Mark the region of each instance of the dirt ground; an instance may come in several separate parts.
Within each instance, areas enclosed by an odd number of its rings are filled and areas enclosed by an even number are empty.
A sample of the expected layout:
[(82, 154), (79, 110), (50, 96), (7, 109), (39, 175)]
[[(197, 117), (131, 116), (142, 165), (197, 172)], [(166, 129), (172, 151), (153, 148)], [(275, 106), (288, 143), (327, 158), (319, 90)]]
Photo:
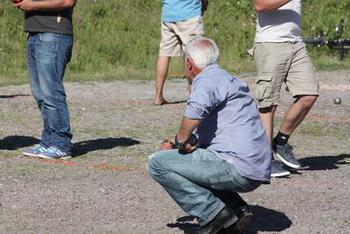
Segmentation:
[[(154, 81), (130, 81), (103, 83), (66, 83), (74, 137), (74, 158), (68, 161), (42, 160), (21, 156), (22, 150), (39, 142), (42, 122), (37, 107), (27, 85), (6, 87), (0, 87), (0, 233), (181, 233), (184, 228), (196, 224), (170, 198), (163, 189), (150, 178), (145, 170), (148, 155), (156, 150), (162, 138), (175, 134), (184, 109), (186, 96), (186, 81), (179, 79), (173, 79), (166, 82), (165, 96), (174, 103), (163, 106), (153, 106), (151, 102), (154, 90)], [(317, 73), (320, 78), (321, 96), (309, 115), (292, 136), (290, 141), (303, 166), (302, 170), (296, 171), (288, 178), (272, 179), (271, 184), (262, 186), (254, 192), (242, 195), (252, 207), (255, 216), (246, 233), (332, 233), (350, 233), (350, 70)], [(277, 115), (276, 128), (291, 101), (289, 94), (284, 93)], [(241, 77), (254, 88), (254, 75)], [(338, 96), (342, 98), (342, 103), (338, 105), (333, 104), (333, 99)]]

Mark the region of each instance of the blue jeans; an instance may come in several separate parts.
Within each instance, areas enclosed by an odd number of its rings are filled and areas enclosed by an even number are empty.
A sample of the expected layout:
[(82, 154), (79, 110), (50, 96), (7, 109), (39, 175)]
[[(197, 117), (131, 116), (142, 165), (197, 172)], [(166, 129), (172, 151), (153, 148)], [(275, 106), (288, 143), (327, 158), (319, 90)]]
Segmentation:
[(237, 192), (248, 192), (253, 190), (260, 186), (261, 182), (248, 179), (239, 175), (234, 166), (230, 164), (218, 157), (213, 152), (203, 149), (199, 149), (189, 154), (181, 154), (176, 150), (162, 151), (154, 153), (151, 157), (147, 165), (147, 169), (149, 173), (156, 181), (160, 183), (169, 194), (185, 212), (197, 218), (201, 226), (205, 225), (213, 219), (223, 208), (226, 205), (233, 209), (245, 203)]
[(66, 96), (63, 84), (63, 79), (66, 67), (71, 58), (73, 42), (73, 37), (69, 35), (65, 35), (53, 33), (37, 33), (29, 35), (27, 43), (27, 59), (31, 88), (32, 92), (36, 100), (42, 116), (44, 128), (42, 132), (41, 144), (46, 147), (54, 146), (67, 153), (71, 153), (72, 145), (71, 141), (72, 135), (70, 132), (70, 122), (68, 109), (66, 101)]

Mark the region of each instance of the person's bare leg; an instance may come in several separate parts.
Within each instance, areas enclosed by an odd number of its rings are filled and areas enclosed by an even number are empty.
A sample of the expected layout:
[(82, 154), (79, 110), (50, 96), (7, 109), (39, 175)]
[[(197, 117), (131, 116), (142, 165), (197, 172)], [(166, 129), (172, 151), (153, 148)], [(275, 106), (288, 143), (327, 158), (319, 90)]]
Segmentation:
[[(277, 104), (267, 108), (261, 108), (259, 109), (260, 117), (261, 119), (270, 143), (272, 143), (273, 129), (274, 118), (275, 112), (277, 108)], [(273, 154), (271, 154), (272, 159), (271, 170), (271, 177), (284, 177), (290, 175), (290, 172), (284, 169), (279, 162), (275, 160)]]
[(157, 60), (156, 69), (156, 93), (153, 102), (154, 104), (159, 105), (167, 104), (168, 102), (164, 99), (163, 94), (163, 89), (166, 78), (167, 77), (170, 60), (170, 57), (164, 56), (159, 56)]
[(287, 135), (291, 135), (293, 132), (304, 119), (316, 101), (318, 97), (319, 96), (300, 96), (297, 101), (290, 106), (288, 111), (287, 112), (282, 123), (279, 131)]
[(272, 142), (273, 129), (273, 125), (274, 115), (277, 108), (277, 107), (275, 104), (274, 106), (266, 108), (260, 108), (259, 111), (260, 117), (262, 121), (264, 127), (269, 140)]

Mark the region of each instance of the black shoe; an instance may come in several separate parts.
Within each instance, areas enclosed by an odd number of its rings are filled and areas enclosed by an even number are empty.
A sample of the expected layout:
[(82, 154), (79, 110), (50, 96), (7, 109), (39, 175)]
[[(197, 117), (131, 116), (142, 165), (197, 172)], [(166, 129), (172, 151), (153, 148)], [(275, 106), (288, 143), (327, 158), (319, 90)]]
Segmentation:
[(238, 221), (238, 217), (235, 214), (232, 209), (226, 206), (218, 213), (218, 214), (215, 218), (206, 225), (196, 230), (186, 230), (185, 233), (190, 234), (215, 234), (219, 232), (219, 231), (232, 225), (236, 222)]
[(251, 210), (248, 205), (244, 205), (244, 206), (238, 208), (234, 210), (238, 218), (238, 221), (232, 225), (227, 228), (223, 229), (225, 230), (220, 231), (220, 234), (243, 234), (246, 226), (250, 223), (253, 216), (253, 214)]

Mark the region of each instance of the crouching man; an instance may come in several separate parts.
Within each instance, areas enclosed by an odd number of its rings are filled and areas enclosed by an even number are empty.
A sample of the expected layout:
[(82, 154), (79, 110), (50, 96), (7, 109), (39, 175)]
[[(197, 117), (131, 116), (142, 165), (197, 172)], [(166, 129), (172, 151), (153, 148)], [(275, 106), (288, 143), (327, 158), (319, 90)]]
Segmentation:
[[(253, 191), (264, 183), (269, 183), (271, 170), (271, 149), (254, 100), (247, 85), (242, 81), (231, 75), (218, 65), (219, 51), (217, 46), (213, 40), (203, 37), (192, 40), (186, 47), (185, 56), (186, 76), (192, 88), (180, 128), (174, 139), (165, 141), (161, 147), (161, 151), (154, 153), (150, 158), (147, 167), (149, 173), (169, 194), (186, 213), (196, 217), (200, 226), (194, 233), (217, 233), (222, 230), (227, 233), (234, 232), (241, 232), (252, 216), (247, 205), (238, 193)], [(163, 150), (169, 148), (167, 144), (171, 146), (172, 150)]]

